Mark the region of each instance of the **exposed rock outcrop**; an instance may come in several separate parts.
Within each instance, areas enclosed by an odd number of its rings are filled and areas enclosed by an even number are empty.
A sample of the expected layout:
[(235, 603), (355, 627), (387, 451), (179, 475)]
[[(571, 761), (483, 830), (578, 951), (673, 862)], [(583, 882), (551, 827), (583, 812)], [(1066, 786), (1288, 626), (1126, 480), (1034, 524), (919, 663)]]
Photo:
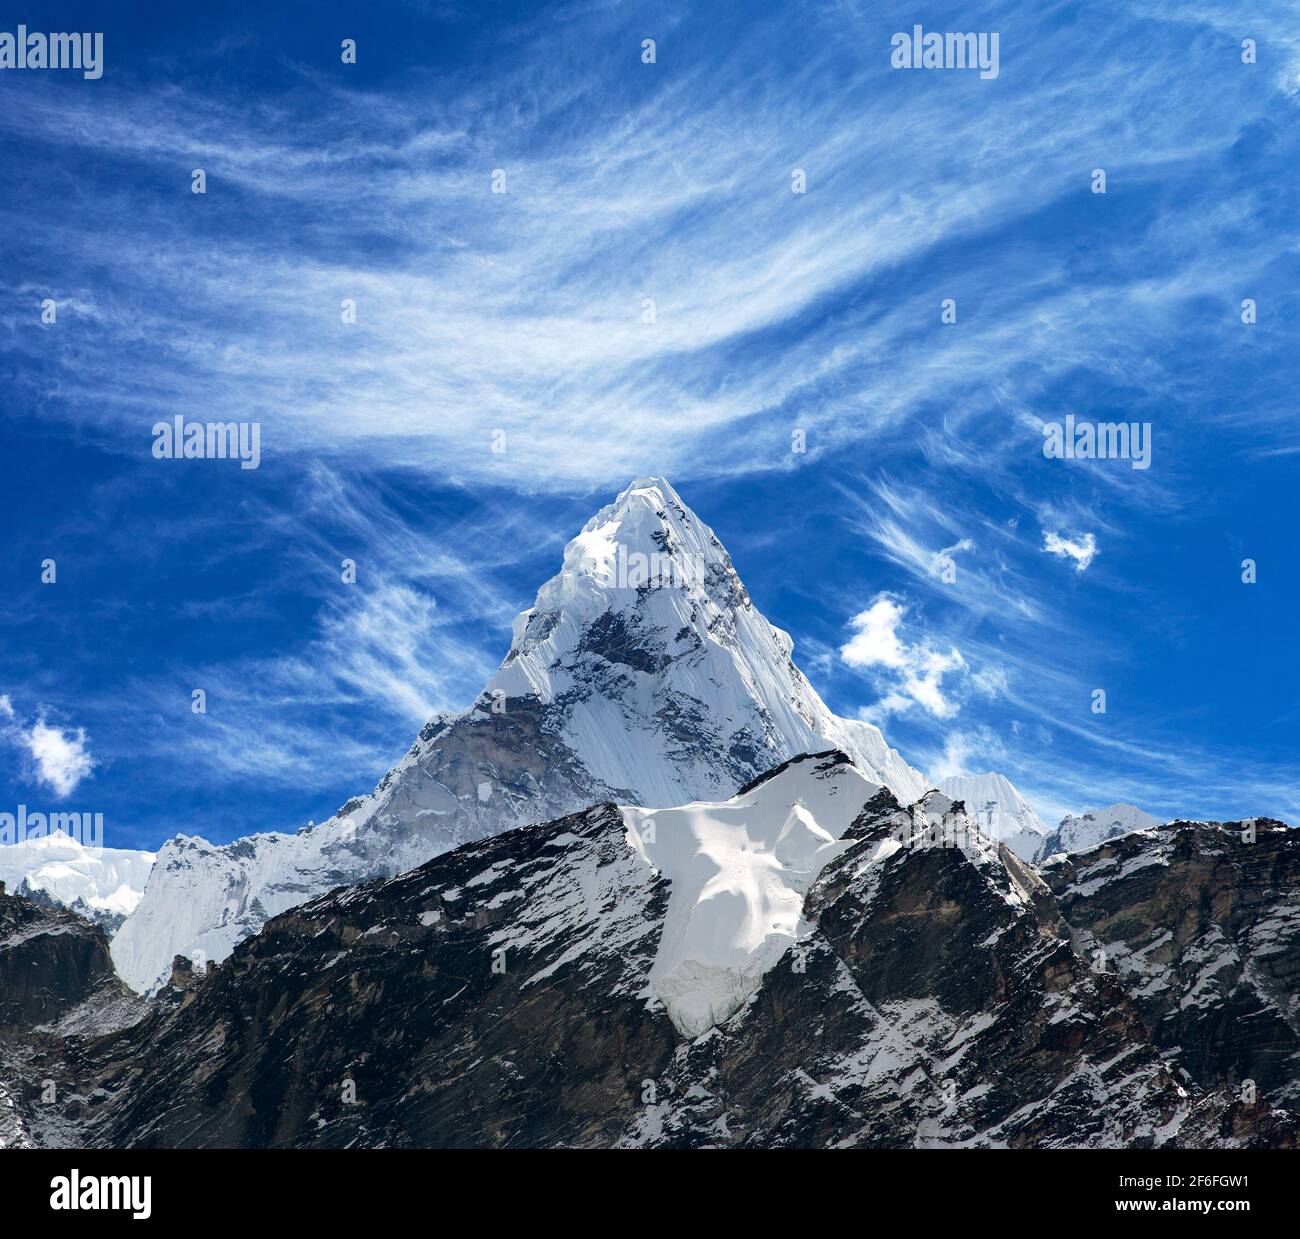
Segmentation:
[(1177, 821), (1142, 833), (1126, 834), (1082, 853), (1056, 857), (1042, 869), (1082, 952), (1124, 987), (1155, 1045), (1163, 1049), (1202, 1085), (1251, 1095), (1250, 1081), (1260, 1097), (1300, 1109), (1300, 832), (1268, 818), (1227, 824)]

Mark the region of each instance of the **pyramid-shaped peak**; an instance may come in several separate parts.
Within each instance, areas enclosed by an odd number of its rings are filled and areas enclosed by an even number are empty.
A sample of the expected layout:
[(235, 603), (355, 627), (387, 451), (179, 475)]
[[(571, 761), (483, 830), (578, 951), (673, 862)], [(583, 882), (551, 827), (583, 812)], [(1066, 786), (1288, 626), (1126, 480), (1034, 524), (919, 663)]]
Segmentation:
[(926, 785), (869, 723), (836, 719), (794, 664), (792, 639), (758, 612), (717, 536), (686, 506), (666, 479), (651, 477), (636, 480), (591, 518), (565, 548), (562, 570), (540, 588), (533, 606), (515, 618), (511, 650), (485, 690), (485, 699), (533, 700), (565, 715), (559, 733), (612, 792), (635, 788), (651, 803), (679, 805), (706, 786), (719, 800), (764, 771), (796, 755), (842, 748), (872, 781), (888, 784), (911, 802)]
[(618, 496), (612, 506), (618, 509), (631, 502), (642, 499), (656, 499), (662, 505), (672, 504), (685, 510), (685, 506), (675, 489), (666, 478), (651, 476), (633, 480)]
[(142, 991), (167, 978), (172, 957), (199, 949), (218, 960), (267, 918), (344, 881), (389, 875), (422, 863), (439, 851), (528, 822), (547, 821), (605, 801), (644, 806), (726, 804), (758, 776), (800, 755), (811, 755), (787, 767), (783, 782), (810, 784), (782, 806), (774, 821), (783, 856), (809, 839), (809, 799), (832, 796), (855, 815), (883, 784), (909, 805), (929, 786), (869, 722), (835, 716), (794, 663), (792, 637), (769, 622), (750, 598), (719, 541), (663, 477), (637, 478), (590, 519), (565, 549), (563, 563), (514, 622), (510, 649), (471, 707), (458, 714), (437, 715), (373, 792), (306, 834), (257, 836), (219, 847), (193, 840), (171, 845), (153, 871), (145, 901), (113, 941), (119, 971)]
[[(581, 531), (566, 545), (561, 573), (540, 590), (536, 610), (555, 609), (559, 606), (589, 603), (594, 590), (607, 602), (611, 591), (639, 591), (660, 586), (698, 590), (709, 580), (735, 579), (730, 558), (713, 531), (693, 514), (667, 480), (653, 477), (636, 480), (586, 522)], [(746, 601), (737, 581), (737, 602)]]

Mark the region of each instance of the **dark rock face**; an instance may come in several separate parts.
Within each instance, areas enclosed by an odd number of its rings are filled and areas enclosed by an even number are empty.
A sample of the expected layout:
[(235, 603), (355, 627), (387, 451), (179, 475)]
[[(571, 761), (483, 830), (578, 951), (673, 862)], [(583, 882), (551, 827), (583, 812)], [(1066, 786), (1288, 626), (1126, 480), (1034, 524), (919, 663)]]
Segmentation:
[(1272, 820), (1224, 824), (1175, 822), (1153, 831), (1123, 836), (1088, 851), (1053, 860), (1043, 871), (1082, 952), (1115, 975), (1140, 1015), (1149, 1038), (1205, 1087), (1248, 1094), (1251, 1080), (1259, 1096), (1293, 1109), (1300, 1108), (1300, 832)]
[(37, 903), (27, 898), (0, 893), (0, 1026), (29, 1027), (55, 1021), (84, 999), (97, 984), (114, 976), (104, 930), (72, 912), (49, 903)]
[(78, 1095), (67, 1066), (70, 1049), (81, 1038), (128, 1026), (141, 1018), (147, 1005), (122, 984), (113, 971), (103, 928), (64, 908), (18, 895), (8, 896), (0, 888), (0, 1148), (33, 1147), (77, 1147), (84, 1141), (84, 1128), (78, 1121), (87, 1099)]
[(173, 1013), (157, 1012), (140, 1028), (84, 1046), (76, 1069), (114, 1094), (91, 1132), (96, 1144), (164, 1146), (499, 1146), (612, 1144), (639, 1107), (640, 1073), (667, 1062), (679, 1039), (663, 1011), (647, 1013), (641, 1000), (667, 900), (667, 887), (627, 849), (619, 811), (603, 806), (544, 826), (528, 827), (460, 849), (397, 879), (338, 891), (276, 918), (240, 948)]
[(660, 1105), (647, 1109), (622, 1142), (637, 1145), (871, 1146), (884, 1147), (987, 1145), (1055, 1147), (1292, 1142), (1293, 1127), (1263, 1106), (1234, 1108), (1225, 1098), (1195, 1093), (1181, 1086), (1145, 1039), (1139, 1017), (1114, 979), (1093, 973), (1072, 948), (1041, 879), (1003, 848), (929, 845), (962, 819), (934, 823), (900, 808), (886, 791), (872, 801), (850, 831), (856, 843), (820, 875), (804, 906), (816, 929), (804, 945), (770, 972), (749, 1006), (720, 1028), (681, 1047), (659, 1088)]
[[(184, 982), (132, 1029), (62, 1042), (59, 1065), (72, 1101), (62, 1113), (75, 1138), (97, 1146), (578, 1147), (728, 1146), (1295, 1147), (1295, 1117), (1224, 1087), (1153, 1043), (1151, 1003), (1075, 948), (1085, 913), (1099, 926), (1127, 922), (1095, 902), (1087, 872), (1102, 856), (1051, 872), (1058, 898), (1032, 868), (968, 829), (962, 806), (934, 793), (907, 809), (883, 790), (862, 811), (804, 901), (809, 930), (726, 1023), (688, 1041), (676, 1031), (649, 983), (671, 890), (628, 846), (621, 813), (611, 804), (464, 846), (398, 878), (335, 891), (271, 920), (214, 972)], [(1105, 845), (1135, 849), (1129, 876), (1182, 884), (1183, 895), (1149, 895), (1151, 917), (1182, 901), (1203, 910), (1174, 936), (1197, 942), (1215, 927), (1245, 939), (1279, 915), (1266, 891), (1279, 883), (1289, 838), (1255, 854), (1258, 882), (1213, 872), (1224, 860), (1222, 839), (1203, 828), (1187, 842), (1170, 834), (1171, 858), (1190, 848), (1185, 877), (1136, 864), (1151, 839)], [(1188, 894), (1193, 875), (1206, 883), (1203, 896)]]

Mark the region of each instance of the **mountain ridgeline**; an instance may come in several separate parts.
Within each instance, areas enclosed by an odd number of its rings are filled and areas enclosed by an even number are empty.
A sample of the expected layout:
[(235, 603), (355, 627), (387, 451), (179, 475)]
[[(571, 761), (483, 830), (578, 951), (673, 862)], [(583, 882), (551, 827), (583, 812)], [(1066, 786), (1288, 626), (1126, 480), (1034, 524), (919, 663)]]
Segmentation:
[(907, 806), (838, 750), (794, 758), (726, 800), (652, 814), (613, 802), (462, 845), (402, 875), (334, 891), (277, 916), (201, 977), (182, 967), (130, 1026), (59, 1040), (42, 1033), (24, 1056), (59, 1085), (57, 1104), (41, 1109), (29, 1085), (20, 1110), (29, 1144), (52, 1132), (92, 1147), (1296, 1147), (1296, 1028), (1300, 838), (1282, 825), (1181, 823), (1128, 835), (1039, 871), (981, 833), (959, 802), (933, 790)]

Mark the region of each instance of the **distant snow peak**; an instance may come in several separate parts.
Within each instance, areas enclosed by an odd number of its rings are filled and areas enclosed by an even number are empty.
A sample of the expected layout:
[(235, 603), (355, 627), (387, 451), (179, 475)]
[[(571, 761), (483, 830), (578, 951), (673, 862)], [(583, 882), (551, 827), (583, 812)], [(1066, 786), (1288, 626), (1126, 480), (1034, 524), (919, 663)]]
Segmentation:
[(132, 912), (140, 901), (155, 857), (151, 852), (89, 846), (77, 838), (57, 829), (46, 834), (29, 837), (20, 842), (0, 846), (0, 878), (11, 891), (46, 899), (113, 926)]
[(1161, 824), (1160, 820), (1131, 804), (1117, 803), (1104, 809), (1090, 810), (1081, 815), (1067, 815), (1056, 829), (1043, 840), (1036, 859), (1042, 861), (1055, 854), (1086, 851), (1112, 839), (1138, 831), (1154, 829)]
[(1033, 860), (1038, 854), (1044, 838), (1050, 833), (1049, 829), (1022, 797), (1016, 788), (1002, 775), (990, 772), (985, 774), (953, 776), (939, 780), (939, 788), (953, 798), (964, 802), (967, 815), (983, 834), (992, 840), (1004, 843), (1018, 856), (1025, 860)]

